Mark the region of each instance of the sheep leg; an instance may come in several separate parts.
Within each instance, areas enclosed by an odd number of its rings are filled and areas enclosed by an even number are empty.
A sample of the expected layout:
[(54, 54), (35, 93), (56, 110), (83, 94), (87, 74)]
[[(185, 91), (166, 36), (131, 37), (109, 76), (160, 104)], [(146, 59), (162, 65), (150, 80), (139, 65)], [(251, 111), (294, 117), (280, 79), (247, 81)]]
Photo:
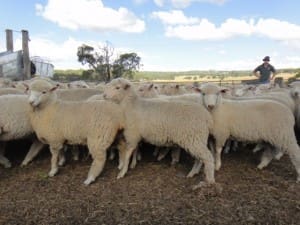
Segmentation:
[(106, 159), (106, 149), (108, 148), (100, 148), (102, 149), (96, 148), (91, 148), (89, 147), (90, 152), (92, 156), (93, 160), (92, 164), (89, 171), (87, 179), (84, 182), (85, 185), (89, 185), (91, 183), (95, 181), (95, 180), (103, 170)]
[(231, 148), (232, 140), (230, 139), (228, 139), (225, 144), (224, 151), (225, 154), (228, 154)]
[(137, 153), (137, 160), (140, 161), (141, 161), (142, 157), (141, 151), (138, 150)]
[(257, 167), (258, 169), (262, 169), (266, 167), (271, 161), (273, 159), (273, 155), (272, 150), (269, 145), (267, 148), (266, 146), (266, 148), (262, 155), (260, 164)]
[(200, 172), (202, 166), (202, 162), (201, 161), (196, 159), (193, 166), (192, 170), (188, 173), (187, 178), (191, 178), (192, 177)]
[(133, 169), (135, 168), (137, 163), (137, 159), (138, 149), (137, 149), (133, 152), (132, 157), (132, 159), (130, 164), (130, 168)]
[(160, 147), (156, 146), (153, 153), (153, 156), (157, 157), (159, 153), (159, 148)]
[(126, 143), (124, 139), (120, 139), (122, 140), (119, 140), (117, 147), (119, 155), (119, 162), (118, 169), (121, 170), (124, 164), (125, 159), (126, 147), (127, 149)]
[(222, 147), (218, 146), (216, 147), (215, 160), (215, 170), (218, 171), (221, 167), (221, 159)]
[(25, 158), (21, 164), (21, 166), (25, 166), (29, 164), (38, 154), (43, 148), (46, 145), (44, 144), (38, 140), (36, 140), (38, 139), (34, 140), (30, 147), (30, 148)]
[(108, 160), (114, 160), (116, 153), (115, 148), (111, 148), (113, 149), (110, 149), (108, 158), (110, 159)]
[(50, 151), (52, 155), (51, 158), (51, 169), (48, 175), (50, 176), (48, 177), (52, 177), (56, 175), (58, 171), (58, 160), (61, 148), (63, 147), (61, 146), (51, 146), (50, 144)]
[(79, 154), (80, 154), (79, 150), (79, 146), (78, 145), (74, 145), (74, 147), (73, 145), (71, 149), (72, 155), (72, 157), (74, 161), (78, 161), (79, 159)]
[[(126, 151), (124, 155), (124, 158), (123, 165), (120, 172), (119, 173), (117, 177), (117, 179), (123, 178), (127, 172), (128, 171), (128, 167), (130, 159), (131, 156), (133, 152), (136, 148), (137, 147), (129, 147)], [(136, 144), (135, 146), (137, 146)]]
[(167, 147), (162, 149), (159, 151), (159, 154), (157, 160), (160, 161), (165, 158), (168, 153), (169, 153), (170, 149)]
[(238, 149), (238, 141), (234, 140), (232, 142), (232, 149), (233, 151), (237, 151)]
[[(61, 166), (63, 166), (65, 164), (66, 160), (65, 154), (67, 150), (68, 146), (64, 146), (63, 150), (61, 151), (59, 151), (58, 161), (58, 165)], [(73, 147), (72, 145), (71, 147)]]
[(216, 183), (215, 182), (214, 171), (215, 171), (214, 160), (214, 158), (212, 154), (206, 145), (201, 145), (201, 144), (196, 147), (192, 147), (192, 146), (188, 148), (190, 152), (196, 159), (196, 160), (200, 160), (203, 162), (204, 166), (205, 182), (201, 182), (193, 187), (194, 190), (203, 186), (204, 186)]
[(255, 153), (263, 149), (264, 147), (264, 145), (260, 143), (258, 143), (253, 150), (253, 153)]
[(284, 155), (284, 151), (282, 149), (276, 148), (275, 149), (275, 158), (276, 160), (280, 160), (283, 155)]
[(286, 149), (286, 151), (290, 158), (292, 163), (294, 166), (297, 172), (297, 182), (300, 182), (300, 150), (295, 138), (295, 140), (293, 144), (292, 142)]
[(11, 166), (11, 164), (9, 160), (4, 156), (5, 152), (6, 143), (5, 142), (1, 142), (0, 145), (0, 164), (4, 166), (6, 168), (10, 168)]
[(172, 158), (171, 165), (174, 165), (179, 162), (180, 158), (181, 149), (176, 147), (176, 148), (171, 151), (171, 156)]

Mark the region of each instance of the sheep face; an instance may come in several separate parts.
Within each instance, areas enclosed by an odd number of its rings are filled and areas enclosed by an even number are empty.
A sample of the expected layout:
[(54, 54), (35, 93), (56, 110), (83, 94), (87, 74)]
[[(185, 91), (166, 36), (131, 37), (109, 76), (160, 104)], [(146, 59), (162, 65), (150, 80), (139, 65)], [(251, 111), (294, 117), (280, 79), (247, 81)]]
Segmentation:
[(291, 89), (291, 96), (295, 99), (299, 99), (300, 97), (300, 82), (296, 82), (298, 81), (294, 82), (288, 85)]
[(158, 95), (158, 94), (153, 84), (144, 84), (140, 86), (137, 90), (139, 96), (142, 97), (157, 97)]
[(212, 84), (206, 84), (202, 86), (198, 91), (202, 93), (203, 99), (203, 103), (206, 108), (210, 111), (214, 110), (218, 105), (222, 97), (221, 98), (221, 94), (225, 93), (229, 90), (227, 89), (222, 89), (216, 85)]
[(122, 78), (118, 78), (111, 81), (111, 82), (107, 84), (104, 90), (104, 94), (103, 95), (104, 99), (114, 101), (112, 102), (118, 103), (118, 104), (122, 102), (125, 97), (129, 95), (132, 91), (132, 85), (126, 80)]
[(58, 88), (58, 86), (52, 87), (53, 86), (49, 83), (45, 81), (36, 81), (31, 84), (29, 94), (28, 100), (30, 105), (34, 108), (36, 108), (47, 102), (51, 98), (52, 92)]

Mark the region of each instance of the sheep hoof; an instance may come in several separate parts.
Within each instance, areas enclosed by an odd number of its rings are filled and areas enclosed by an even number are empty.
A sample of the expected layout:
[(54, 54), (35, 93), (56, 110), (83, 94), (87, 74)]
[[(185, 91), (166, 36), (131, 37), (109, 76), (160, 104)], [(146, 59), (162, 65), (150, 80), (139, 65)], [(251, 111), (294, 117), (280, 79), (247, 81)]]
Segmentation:
[(136, 166), (136, 162), (134, 162), (132, 161), (130, 165), (130, 169), (134, 169)]
[(64, 166), (65, 162), (66, 162), (65, 158), (61, 158), (63, 159), (59, 160), (58, 165), (60, 166)]
[(109, 160), (111, 161), (115, 159), (115, 154), (113, 153), (112, 152), (109, 156)]
[(205, 188), (211, 185), (212, 184), (208, 184), (207, 182), (202, 181), (200, 182), (198, 183), (200, 184), (194, 185), (192, 186), (192, 190), (196, 190), (201, 188)]
[(123, 165), (121, 164), (120, 165), (119, 163), (118, 168), (120, 171), (123, 167)]
[(22, 162), (20, 166), (23, 167), (27, 166), (29, 162)]
[(124, 174), (122, 171), (118, 174), (117, 179), (123, 178), (125, 176), (125, 172)]
[(157, 157), (157, 161), (162, 161), (160, 160), (164, 159), (165, 156), (164, 155), (160, 155)]
[(171, 161), (171, 165), (174, 166), (175, 165), (180, 161), (175, 160), (173, 161)]
[(58, 169), (51, 169), (51, 170), (48, 175), (50, 177), (52, 177), (56, 175), (58, 171)]
[(280, 152), (276, 154), (275, 157), (276, 160), (280, 160), (281, 158), (284, 154), (283, 152)]
[(137, 160), (140, 161), (142, 160), (142, 156), (139, 152), (139, 154), (137, 154)]
[(185, 177), (190, 178), (194, 177), (196, 173), (192, 172), (189, 172), (187, 176)]
[(215, 167), (215, 171), (219, 171), (221, 167), (221, 164), (216, 164)]
[(84, 182), (84, 186), (85, 184), (86, 186), (94, 182), (95, 180), (96, 179), (92, 177), (88, 177)]
[(267, 166), (264, 164), (260, 164), (256, 167), (260, 170), (261, 170)]

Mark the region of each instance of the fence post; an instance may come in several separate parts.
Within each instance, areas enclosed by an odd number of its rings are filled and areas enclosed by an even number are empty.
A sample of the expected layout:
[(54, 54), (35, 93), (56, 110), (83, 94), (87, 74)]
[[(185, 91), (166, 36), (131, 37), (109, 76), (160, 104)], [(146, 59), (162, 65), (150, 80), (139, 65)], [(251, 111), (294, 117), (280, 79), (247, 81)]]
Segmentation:
[(29, 45), (28, 47), (29, 38), (28, 31), (26, 30), (22, 30), (22, 41), (23, 59), (23, 63), (24, 67), (23, 74), (23, 80), (32, 78), (31, 77), (31, 65), (29, 55)]
[(8, 29), (4, 30), (6, 31), (6, 51), (11, 52), (13, 52), (13, 34), (12, 30)]

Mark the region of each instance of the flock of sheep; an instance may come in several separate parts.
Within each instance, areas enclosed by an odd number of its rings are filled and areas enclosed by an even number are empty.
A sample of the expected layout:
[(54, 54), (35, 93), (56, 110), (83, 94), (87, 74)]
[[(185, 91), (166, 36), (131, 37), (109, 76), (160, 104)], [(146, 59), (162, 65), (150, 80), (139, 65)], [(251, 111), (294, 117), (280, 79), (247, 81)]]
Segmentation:
[(43, 148), (48, 144), (51, 154), (51, 169), (48, 176), (52, 177), (57, 174), (59, 167), (65, 163), (65, 152), (68, 147), (72, 150), (74, 160), (78, 160), (79, 154), (79, 145), (86, 145), (93, 161), (84, 184), (88, 185), (96, 180), (103, 169), (108, 154), (113, 159), (117, 149), (119, 157), (119, 173), (117, 178), (124, 177), (129, 167), (133, 169), (141, 158), (139, 143), (143, 141), (157, 146), (154, 153), (160, 161), (171, 150), (172, 164), (178, 163), (181, 150), (186, 151), (195, 159), (193, 167), (186, 177), (192, 177), (200, 172), (202, 164), (204, 168), (205, 181), (198, 183), (194, 188), (215, 184), (215, 172), (221, 169), (221, 151), (229, 152), (230, 148), (236, 148), (239, 144), (256, 143), (254, 151), (263, 150), (259, 169), (265, 168), (274, 159), (280, 159), (283, 154), (288, 154), (297, 172), (297, 182), (300, 182), (300, 152), (295, 133), (300, 127), (300, 102), (299, 98), (300, 82), (294, 82), (283, 88), (266, 85), (255, 86), (243, 85), (232, 85), (221, 87), (212, 83), (204, 83), (197, 87), (190, 85), (183, 86), (174, 84), (155, 85), (148, 83), (135, 84), (123, 78), (117, 78), (107, 84), (89, 85), (82, 81), (78, 81), (67, 84), (59, 83), (43, 78), (36, 78), (22, 82), (1, 81), (0, 96), (0, 137), (1, 144), (0, 153), (0, 164), (8, 168), (12, 165), (5, 156), (5, 142), (27, 138), (33, 140), (30, 148), (21, 166), (27, 166)]

